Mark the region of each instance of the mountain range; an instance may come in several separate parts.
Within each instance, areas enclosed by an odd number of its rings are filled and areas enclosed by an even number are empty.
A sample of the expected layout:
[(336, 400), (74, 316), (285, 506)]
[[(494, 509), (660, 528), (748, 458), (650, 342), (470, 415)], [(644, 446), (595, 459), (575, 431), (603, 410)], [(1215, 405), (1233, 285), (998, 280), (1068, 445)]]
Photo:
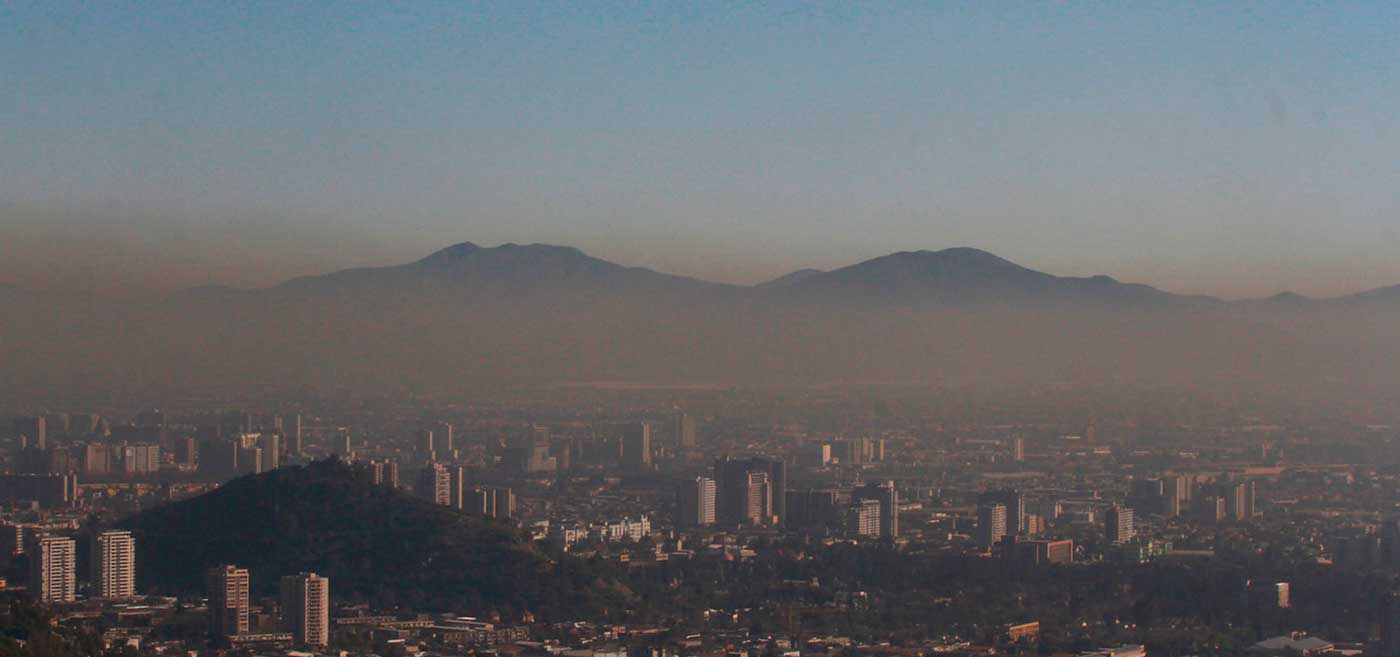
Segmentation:
[(1179, 295), (1105, 276), (1063, 277), (1032, 270), (975, 248), (899, 252), (830, 271), (802, 270), (753, 287), (721, 284), (610, 263), (569, 247), (510, 244), (489, 248), (463, 242), (403, 265), (343, 270), (258, 289), (195, 287), (145, 307), (0, 287), (0, 350), (11, 385), (47, 389), (139, 385), (158, 390), (274, 386), (376, 391), (583, 382), (818, 384), (871, 382), (1062, 381), (1252, 382), (1341, 379), (1367, 385), (1390, 385), (1400, 359), (1400, 286), (1324, 300), (1288, 294), (1243, 302)]

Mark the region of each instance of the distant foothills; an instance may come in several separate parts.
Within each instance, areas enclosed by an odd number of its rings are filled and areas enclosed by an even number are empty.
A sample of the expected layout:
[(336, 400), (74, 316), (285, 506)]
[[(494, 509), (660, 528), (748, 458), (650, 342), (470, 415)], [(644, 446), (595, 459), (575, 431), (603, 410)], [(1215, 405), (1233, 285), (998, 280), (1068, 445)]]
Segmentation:
[(357, 393), (472, 390), (476, 387), (598, 381), (779, 385), (902, 382), (918, 384), (1076, 382), (1240, 387), (1313, 384), (1363, 389), (1391, 386), (1400, 355), (1400, 285), (1326, 300), (1292, 294), (1242, 301), (1179, 295), (1106, 277), (1061, 277), (1029, 269), (986, 252), (969, 248), (895, 253), (831, 271), (802, 270), (753, 287), (719, 284), (606, 262), (569, 247), (508, 244), (490, 248), (462, 242), (405, 265), (344, 270), (257, 289), (202, 287), (181, 291), (155, 304), (135, 306), (92, 298), (0, 286), (0, 354), (11, 390), (178, 390), (313, 387)]

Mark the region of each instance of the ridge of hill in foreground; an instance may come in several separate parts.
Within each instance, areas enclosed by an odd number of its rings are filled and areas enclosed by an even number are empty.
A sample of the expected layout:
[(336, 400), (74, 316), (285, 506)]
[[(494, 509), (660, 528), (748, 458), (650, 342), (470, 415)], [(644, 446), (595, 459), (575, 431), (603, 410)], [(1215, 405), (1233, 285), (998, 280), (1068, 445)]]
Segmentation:
[(137, 573), (142, 590), (171, 594), (201, 594), (207, 569), (227, 562), (250, 569), (253, 597), (276, 595), (278, 577), (310, 570), (330, 578), (333, 599), (372, 603), (379, 608), (403, 607), (428, 611), (517, 614), (528, 610), (544, 618), (558, 618), (565, 609), (576, 618), (611, 606), (626, 593), (582, 560), (568, 557), (552, 561), (515, 529), (490, 518), (459, 512), (374, 483), (354, 468), (334, 459), (239, 478), (205, 495), (141, 512), (120, 523), (134, 533), (138, 547)]

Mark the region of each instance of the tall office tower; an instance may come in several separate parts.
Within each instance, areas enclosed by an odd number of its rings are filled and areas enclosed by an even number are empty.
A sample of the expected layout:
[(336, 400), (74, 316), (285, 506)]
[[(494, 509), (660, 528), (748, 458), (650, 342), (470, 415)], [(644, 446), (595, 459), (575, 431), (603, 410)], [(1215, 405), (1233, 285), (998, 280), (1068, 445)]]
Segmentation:
[(1246, 582), (1247, 592), (1250, 607), (1256, 610), (1273, 608), (1274, 609), (1287, 608), (1291, 606), (1289, 583), (1276, 580), (1250, 580)]
[(1127, 501), (1132, 508), (1149, 512), (1164, 513), (1166, 506), (1165, 502), (1166, 484), (1164, 480), (1155, 478), (1132, 479)]
[(555, 460), (556, 471), (562, 472), (570, 470), (573, 464), (574, 452), (572, 441), (565, 439), (558, 439), (556, 440), (551, 440), (549, 453)]
[(1013, 554), (1024, 563), (1033, 565), (1048, 564), (1065, 564), (1073, 562), (1073, 540), (1031, 540), (1016, 543)]
[(1189, 508), (1193, 495), (1193, 490), (1195, 486), (1195, 476), (1190, 474), (1178, 474), (1173, 476), (1176, 481), (1174, 488), (1177, 494), (1181, 509)]
[(430, 462), (437, 459), (435, 448), (435, 440), (434, 432), (430, 429), (423, 429), (418, 434), (418, 439), (417, 450), (419, 458), (424, 462)]
[(304, 449), (302, 429), (302, 420), (300, 414), (293, 413), (283, 416), (282, 421), (282, 426), (286, 441), (285, 448), (289, 456), (298, 456), (304, 453)]
[(727, 525), (742, 524), (748, 512), (749, 496), (749, 468), (748, 461), (737, 461), (729, 457), (714, 459), (715, 521)]
[(465, 496), (470, 492), (467, 481), (467, 469), (461, 466), (448, 467), (449, 477), (449, 506), (455, 509), (462, 510), (469, 506)]
[(768, 496), (770, 500), (768, 508), (763, 515), (770, 521), (775, 517), (779, 523), (785, 522), (786, 510), (786, 464), (783, 460), (757, 457), (738, 459), (726, 457), (717, 460), (714, 465), (714, 477), (717, 488), (717, 519), (724, 524), (749, 524), (750, 520), (748, 504), (749, 490), (749, 473), (759, 472), (767, 475)]
[(633, 470), (643, 470), (650, 469), (652, 462), (650, 424), (643, 422), (637, 422), (624, 425), (621, 457), (622, 465), (626, 468)]
[(490, 506), (490, 495), (485, 487), (475, 487), (469, 490), (464, 490), (463, 494), (461, 510), (482, 515), (490, 515), (491, 511)]
[(843, 466), (859, 465), (863, 460), (863, 456), (860, 442), (852, 439), (840, 439), (832, 442), (832, 456)]
[(445, 422), (438, 422), (433, 429), (434, 445), (436, 452), (444, 458), (451, 458), (455, 449), (454, 434), (454, 428), (452, 424)]
[(230, 427), (237, 433), (245, 433), (253, 430), (255, 423), (253, 415), (250, 411), (238, 410), (231, 410), (227, 414), (230, 423)]
[(1025, 461), (1025, 438), (1017, 437), (1012, 440), (1012, 453), (1013, 461), (1019, 463)]
[(280, 581), (281, 612), (283, 629), (292, 633), (296, 643), (300, 645), (325, 648), (329, 643), (329, 580), (314, 573), (301, 573), (297, 575), (283, 576)]
[(1231, 519), (1240, 522), (1248, 522), (1254, 517), (1255, 482), (1250, 480), (1233, 483), (1223, 490), (1223, 496), (1226, 501), (1226, 511)]
[(1105, 539), (1108, 543), (1119, 544), (1131, 540), (1135, 535), (1134, 513), (1132, 508), (1120, 506), (1114, 506), (1107, 510), (1104, 517)]
[(1013, 535), (1019, 533), (1025, 528), (1023, 524), (1025, 512), (1023, 498), (1018, 491), (1011, 489), (1000, 489), (980, 493), (977, 498), (978, 504), (991, 503), (1000, 503), (1006, 508), (1006, 534)]
[(1256, 481), (1251, 478), (1241, 483), (1244, 489), (1244, 514), (1243, 519), (1247, 521), (1252, 520), (1256, 513), (1257, 490)]
[(249, 630), (249, 608), (250, 604), (249, 571), (230, 564), (211, 568), (207, 573), (207, 591), (209, 610), (209, 633), (218, 640), (228, 636), (248, 634)]
[(22, 525), (9, 523), (0, 523), (0, 562), (8, 562), (10, 558), (24, 552), (24, 529)]
[(442, 464), (434, 463), (420, 470), (415, 487), (415, 492), (418, 496), (442, 505), (450, 506), (452, 502), (451, 493), (451, 474), (448, 468)]
[(1246, 487), (1244, 483), (1234, 483), (1223, 491), (1229, 517), (1233, 520), (1240, 521), (1246, 521), (1250, 518), (1250, 514), (1246, 510)]
[(159, 471), (161, 462), (160, 451), (160, 446), (156, 444), (131, 444), (121, 447), (123, 472), (128, 475), (155, 473)]
[(1400, 657), (1400, 591), (1391, 591), (1386, 597), (1382, 604), (1380, 630), (1381, 637), (1379, 654), (1383, 657)]
[(199, 450), (198, 472), (220, 478), (235, 476), (239, 470), (238, 458), (241, 450), (237, 444), (233, 442), (216, 438), (203, 441)]
[(1040, 516), (1047, 521), (1055, 520), (1059, 519), (1062, 513), (1062, 504), (1060, 500), (1050, 497), (1039, 499), (1037, 506)]
[(70, 450), (55, 446), (38, 452), (39, 462), (34, 464), (32, 471), (36, 473), (63, 474), (76, 471)]
[(837, 440), (833, 444), (833, 456), (839, 460), (842, 465), (859, 465), (883, 461), (885, 457), (885, 440), (867, 437)]
[(1162, 494), (1162, 512), (1163, 516), (1169, 516), (1176, 517), (1182, 515), (1182, 499), (1168, 492)]
[(740, 462), (725, 457), (715, 461), (713, 465), (713, 478), (716, 483), (716, 512), (717, 522), (731, 526), (743, 522), (747, 500), (747, 469), (740, 466)]
[(855, 462), (865, 464), (871, 462), (872, 448), (871, 438), (865, 437), (861, 437), (853, 441), (853, 448), (856, 453)]
[(127, 531), (105, 531), (95, 537), (91, 553), (91, 575), (94, 595), (103, 598), (123, 598), (135, 596), (135, 544), (131, 533)]
[(674, 433), (678, 446), (682, 449), (694, 449), (697, 445), (697, 428), (696, 419), (692, 416), (684, 412), (677, 412), (674, 418)]
[(282, 452), (281, 445), (281, 434), (270, 432), (260, 434), (258, 441), (261, 454), (262, 467), (267, 471), (279, 469)]
[(767, 525), (772, 515), (772, 490), (767, 472), (749, 472), (746, 477), (745, 496), (745, 510), (741, 523), (752, 525)]
[(548, 443), (538, 444), (538, 443), (528, 448), (520, 448), (523, 452), (523, 464), (519, 464), (526, 473), (533, 473), (556, 472), (558, 468), (558, 459), (551, 454), (551, 448)]
[(41, 508), (52, 508), (69, 506), (77, 501), (78, 490), (78, 479), (76, 474), (61, 475), (55, 474), (0, 474), (0, 504), (11, 504), (21, 501), (37, 502)]
[(977, 543), (984, 548), (990, 548), (1007, 536), (1009, 527), (1007, 507), (1003, 504), (996, 502), (978, 503), (977, 512)]
[(515, 514), (515, 497), (511, 488), (505, 487), (477, 487), (463, 493), (463, 509), (467, 511), (497, 518), (512, 518)]
[(761, 468), (767, 475), (770, 490), (771, 504), (770, 515), (776, 518), (779, 525), (783, 522), (786, 515), (787, 463), (779, 457), (774, 459), (758, 459), (754, 461), (755, 467)]
[(798, 456), (799, 465), (810, 468), (822, 468), (827, 466), (832, 460), (832, 452), (830, 443), (821, 442), (805, 444), (799, 449)]
[[(62, 437), (70, 434), (70, 416), (66, 413), (49, 413), (44, 416), (46, 424), (46, 431), (49, 437)], [(158, 415), (160, 411), (156, 411)]]
[(45, 449), (47, 444), (46, 419), (41, 416), (23, 416), (15, 418), (13, 424), (14, 432), (20, 436), (20, 444), (22, 448), (30, 448)]
[(399, 488), (399, 475), (398, 464), (391, 460), (371, 460), (369, 466), (372, 482), (377, 485), (388, 486), (392, 488)]
[(680, 525), (690, 527), (711, 525), (715, 523), (716, 517), (716, 484), (713, 479), (705, 477), (698, 477), (694, 479), (681, 482), (678, 493), (679, 510), (678, 519)]
[(98, 415), (91, 413), (77, 413), (70, 416), (70, 432), (75, 436), (85, 436), (97, 432), (100, 419)]
[(174, 448), (173, 453), (174, 463), (178, 466), (186, 469), (196, 467), (198, 460), (198, 453), (197, 444), (193, 436), (179, 436), (173, 439)]
[(875, 538), (883, 535), (882, 527), (884, 518), (881, 502), (875, 499), (853, 499), (846, 513), (846, 531), (851, 535)]
[(30, 557), (30, 587), (31, 595), (42, 604), (73, 602), (75, 598), (76, 554), (76, 543), (72, 538), (42, 535), (37, 535), (30, 542), (25, 551)]
[[(1395, 517), (1389, 517), (1383, 521), (1378, 532), (1381, 538), (1382, 548), (1382, 558), (1385, 565), (1393, 568), (1400, 563), (1400, 520)], [(0, 529), (5, 532), (4, 536), (8, 537), (9, 530), (0, 525)], [(4, 552), (0, 549), (0, 559), (3, 559)]]
[(501, 518), (514, 518), (516, 514), (516, 499), (512, 489), (507, 487), (503, 487), (493, 489), (493, 496), (492, 505), (494, 517)]
[(487, 509), (491, 516), (497, 518), (514, 518), (516, 511), (516, 500), (512, 489), (507, 487), (494, 487), (487, 489), (488, 497)]
[(830, 490), (805, 489), (790, 491), (785, 495), (786, 499), (787, 518), (783, 521), (785, 526), (797, 528), (820, 528), (832, 526), (841, 519), (841, 505), (838, 491)]
[(1195, 512), (1199, 520), (1206, 523), (1217, 523), (1223, 521), (1227, 516), (1229, 506), (1225, 497), (1219, 496), (1206, 496), (1198, 499), (1194, 502)]
[(892, 539), (896, 538), (899, 532), (898, 517), (898, 494), (893, 480), (879, 483), (871, 483), (856, 489), (852, 492), (852, 501), (860, 501), (870, 499), (878, 502), (880, 506), (880, 536)]
[(261, 450), (256, 447), (245, 447), (237, 446), (236, 471), (239, 474), (256, 474), (264, 471)]

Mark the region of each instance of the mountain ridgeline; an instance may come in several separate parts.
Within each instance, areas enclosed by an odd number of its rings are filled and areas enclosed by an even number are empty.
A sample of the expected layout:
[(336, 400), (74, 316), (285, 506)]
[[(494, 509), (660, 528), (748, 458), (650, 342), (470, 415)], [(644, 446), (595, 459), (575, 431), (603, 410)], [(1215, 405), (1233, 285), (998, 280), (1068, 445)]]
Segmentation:
[(464, 242), (405, 265), (350, 270), (295, 279), (267, 289), (196, 288), (174, 295), (159, 304), (136, 308), (8, 290), (1, 296), (0, 351), (15, 389), (142, 389), (173, 391), (260, 386), (379, 393), (413, 390), (455, 391), (514, 385), (615, 381), (662, 383), (813, 385), (877, 382), (1117, 382), (1265, 384), (1281, 381), (1342, 381), (1361, 386), (1390, 386), (1400, 358), (1400, 287), (1326, 300), (1291, 295), (1241, 302), (1178, 295), (1105, 277), (1060, 277), (1023, 267), (983, 251), (965, 248), (897, 253), (831, 271), (803, 270), (754, 287), (725, 285), (609, 263), (568, 247), (509, 244), (489, 249)]
[(204, 590), (204, 574), (209, 567), (230, 563), (249, 568), (254, 595), (275, 595), (278, 576), (311, 570), (330, 578), (337, 599), (370, 602), (383, 609), (405, 604), (408, 608), (442, 611), (464, 609), (517, 614), (528, 610), (548, 618), (561, 617), (563, 610), (605, 614), (607, 608), (620, 609), (626, 593), (596, 565), (570, 556), (554, 560), (539, 552), (517, 529), (486, 517), (462, 513), (371, 482), (351, 466), (332, 460), (242, 477), (204, 495), (139, 513), (121, 524), (134, 533), (139, 545), (137, 571), (143, 589), (170, 594), (198, 594)]

